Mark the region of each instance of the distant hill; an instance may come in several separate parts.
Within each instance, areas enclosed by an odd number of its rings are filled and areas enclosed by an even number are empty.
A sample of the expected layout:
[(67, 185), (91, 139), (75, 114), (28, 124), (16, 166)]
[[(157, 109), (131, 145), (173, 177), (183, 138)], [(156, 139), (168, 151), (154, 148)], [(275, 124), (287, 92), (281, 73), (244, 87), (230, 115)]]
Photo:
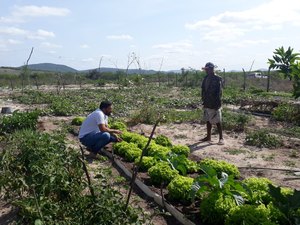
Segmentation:
[[(143, 68), (140, 72), (138, 69), (129, 69), (128, 72), (128, 74), (136, 74), (140, 73), (146, 75), (154, 74), (158, 71), (152, 70), (143, 70)], [(101, 68), (100, 71), (102, 72), (110, 72), (114, 73), (118, 71), (126, 72), (126, 69), (120, 69), (105, 67)], [(95, 69), (84, 70), (80, 72), (88, 72), (94, 70), (95, 70), (99, 71), (99, 69), (97, 68), (93, 68)]]
[[(71, 67), (65, 65), (50, 63), (39, 63), (37, 64), (30, 64), (29, 63), (28, 68), (33, 71), (55, 72), (67, 73), (68, 72), (74, 73), (75, 72), (87, 73), (93, 70), (95, 70), (99, 71), (99, 68), (95, 68), (84, 70), (77, 70)], [(147, 70), (141, 69), (143, 70), (135, 69), (129, 69), (127, 74), (136, 74), (149, 75), (157, 73), (159, 71), (153, 70)], [(21, 70), (23, 66), (17, 67), (9, 67), (1, 66), (0, 69), (0, 73), (4, 73), (10, 71), (19, 71)], [(109, 72), (114, 73), (118, 71), (126, 72), (126, 69), (121, 69), (106, 67), (101, 67), (100, 71), (103, 72)], [(181, 71), (179, 70), (172, 70), (168, 71), (161, 71), (161, 73), (181, 73)]]
[(31, 70), (42, 71), (59, 72), (65, 73), (68, 72), (77, 72), (77, 70), (73, 68), (69, 67), (65, 65), (56, 64), (50, 63), (41, 63), (37, 64), (32, 64), (28, 65), (28, 68)]

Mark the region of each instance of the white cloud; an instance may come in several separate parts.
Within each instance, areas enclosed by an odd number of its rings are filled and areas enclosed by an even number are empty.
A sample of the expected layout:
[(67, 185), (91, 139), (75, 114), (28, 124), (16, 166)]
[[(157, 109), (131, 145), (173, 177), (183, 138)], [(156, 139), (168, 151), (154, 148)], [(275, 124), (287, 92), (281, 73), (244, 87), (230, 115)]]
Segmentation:
[(37, 35), (45, 37), (55, 37), (55, 34), (52, 32), (40, 29), (37, 31)]
[(16, 40), (12, 39), (8, 39), (7, 41), (8, 43), (13, 45), (20, 44), (23, 42)]
[(27, 36), (27, 38), (32, 39), (34, 39), (43, 40), (47, 38), (51, 38), (55, 37), (55, 34), (53, 32), (40, 29), (39, 30), (35, 31), (37, 32), (31, 33)]
[(182, 40), (184, 41), (173, 42), (162, 44), (158, 44), (151, 47), (155, 49), (160, 49), (164, 51), (166, 53), (178, 53), (191, 52), (191, 48), (193, 47), (192, 43), (188, 40)]
[(7, 35), (25, 35), (29, 32), (27, 31), (19, 28), (13, 27), (3, 27), (1, 28), (0, 26), (0, 34)]
[(60, 45), (55, 44), (47, 42), (43, 42), (42, 44), (41, 42), (41, 47), (52, 48), (62, 48), (62, 46)]
[(82, 44), (81, 46), (80, 44), (80, 48), (86, 48), (84, 49), (89, 48), (90, 48), (90, 46), (86, 44)]
[(8, 17), (0, 17), (0, 24), (3, 23), (3, 24), (6, 23), (4, 24), (13, 23), (23, 23), (24, 21), (24, 20), (20, 18)]
[(15, 8), (12, 14), (15, 17), (37, 17), (56, 16), (67, 16), (70, 12), (70, 10), (66, 8), (60, 8), (44, 6), (26, 5), (28, 6), (15, 6)]
[(292, 0), (273, 0), (266, 3), (259, 5), (258, 7), (242, 11), (227, 11), (218, 15), (209, 18), (205, 20), (201, 20), (194, 23), (188, 23), (184, 26), (188, 29), (193, 30), (199, 30), (205, 32), (204, 39), (207, 40), (217, 41), (226, 40), (233, 40), (239, 37), (244, 35), (248, 32), (265, 29), (274, 30), (280, 30), (287, 24), (296, 25), (300, 24), (296, 22), (300, 20), (300, 4)]
[(270, 42), (269, 40), (244, 40), (242, 41), (229, 43), (228, 46), (233, 47), (246, 47), (262, 44), (266, 44)]
[(133, 38), (133, 37), (127, 34), (123, 34), (121, 35), (110, 35), (106, 36), (107, 39), (116, 40), (132, 40)]

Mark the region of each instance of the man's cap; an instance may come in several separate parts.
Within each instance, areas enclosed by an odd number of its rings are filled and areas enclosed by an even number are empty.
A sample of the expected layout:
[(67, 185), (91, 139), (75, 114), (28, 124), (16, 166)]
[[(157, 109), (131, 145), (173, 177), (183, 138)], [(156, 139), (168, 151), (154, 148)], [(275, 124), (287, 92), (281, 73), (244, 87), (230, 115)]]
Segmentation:
[(218, 67), (211, 62), (209, 62), (204, 65), (206, 66), (201, 69), (214, 68)]

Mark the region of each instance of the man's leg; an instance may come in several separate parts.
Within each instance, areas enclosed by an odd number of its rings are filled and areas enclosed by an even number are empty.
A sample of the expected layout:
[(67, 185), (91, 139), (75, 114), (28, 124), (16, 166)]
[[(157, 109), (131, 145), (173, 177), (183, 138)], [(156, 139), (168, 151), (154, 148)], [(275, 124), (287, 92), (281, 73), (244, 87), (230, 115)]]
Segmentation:
[(220, 140), (223, 139), (222, 127), (221, 123), (217, 123), (217, 125), (216, 123), (219, 135), (219, 138)]
[(211, 135), (212, 125), (208, 120), (206, 124), (207, 130), (207, 136), (204, 138), (200, 140), (202, 141), (211, 141)]
[(110, 133), (106, 132), (102, 132), (104, 133), (98, 133), (95, 135), (96, 141), (96, 142), (92, 148), (93, 152), (98, 153), (101, 149), (102, 148), (106, 145), (111, 142), (111, 137), (112, 137)]
[(219, 140), (218, 144), (220, 145), (224, 145), (225, 143), (223, 138), (222, 129), (221, 123), (217, 123), (217, 126), (219, 134)]
[(100, 151), (102, 147), (113, 141), (115, 141), (114, 137), (112, 136), (107, 132), (95, 133), (86, 135), (85, 137), (80, 140), (83, 145), (84, 145), (92, 151), (92, 152), (96, 153)]

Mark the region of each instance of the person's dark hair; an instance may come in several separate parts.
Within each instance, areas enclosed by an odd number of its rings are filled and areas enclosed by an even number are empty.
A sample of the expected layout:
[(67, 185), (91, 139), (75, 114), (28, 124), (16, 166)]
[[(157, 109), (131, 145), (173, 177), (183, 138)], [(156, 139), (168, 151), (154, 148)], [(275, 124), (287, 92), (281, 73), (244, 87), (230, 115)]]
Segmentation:
[(102, 110), (103, 109), (105, 109), (112, 105), (112, 102), (111, 102), (107, 100), (106, 101), (102, 101), (100, 104), (99, 108)]

